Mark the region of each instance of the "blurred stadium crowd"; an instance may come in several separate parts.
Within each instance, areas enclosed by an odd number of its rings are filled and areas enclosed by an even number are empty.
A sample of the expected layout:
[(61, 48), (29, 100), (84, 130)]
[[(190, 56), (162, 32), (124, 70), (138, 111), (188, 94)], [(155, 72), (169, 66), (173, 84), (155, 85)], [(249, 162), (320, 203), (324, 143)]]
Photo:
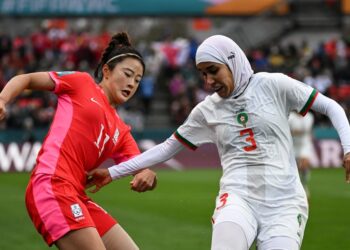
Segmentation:
[[(145, 58), (147, 69), (136, 97), (126, 106), (120, 108), (121, 115), (136, 129), (141, 130), (145, 127), (144, 121), (154, 110), (152, 104), (157, 92), (162, 92), (168, 97), (166, 102), (168, 114), (171, 124), (175, 126), (182, 123), (194, 106), (204, 98), (208, 93), (204, 88), (200, 76), (196, 71), (194, 62), (195, 52), (199, 41), (190, 37), (173, 37), (169, 35), (155, 41), (135, 41), (138, 48)], [(101, 31), (97, 34), (87, 31), (76, 31), (68, 28), (64, 20), (55, 20), (28, 35), (11, 35), (4, 30), (0, 32), (0, 90), (4, 87), (9, 79), (17, 74), (39, 71), (58, 71), (75, 70), (93, 73), (103, 49), (112, 34), (106, 31)], [(349, 118), (350, 116), (350, 85), (350, 35), (345, 34), (339, 38), (333, 38), (326, 41), (320, 41), (317, 46), (311, 46), (305, 41), (300, 44), (291, 43), (284, 45), (278, 42), (272, 42), (268, 45), (255, 48), (249, 48), (246, 52), (255, 71), (283, 72), (314, 87), (326, 95), (338, 101), (344, 108)], [(27, 91), (8, 107), (8, 116), (6, 120), (0, 123), (0, 131), (9, 128), (27, 129), (34, 128), (47, 128), (53, 118), (56, 102), (55, 96), (51, 93)], [(328, 125), (329, 121), (320, 116), (316, 116), (316, 125)]]

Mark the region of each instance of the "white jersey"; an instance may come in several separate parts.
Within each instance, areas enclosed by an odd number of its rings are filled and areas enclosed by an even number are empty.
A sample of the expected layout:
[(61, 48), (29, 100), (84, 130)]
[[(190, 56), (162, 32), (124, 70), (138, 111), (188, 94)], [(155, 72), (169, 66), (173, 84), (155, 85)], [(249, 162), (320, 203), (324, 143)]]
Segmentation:
[(299, 114), (295, 112), (292, 112), (289, 117), (289, 123), (292, 135), (295, 155), (298, 158), (307, 158), (311, 155), (313, 146), (312, 137), (312, 129), (314, 121), (314, 117), (312, 113), (308, 112), (304, 117)]
[(300, 182), (293, 152), (293, 144), (288, 122), (289, 113), (293, 110), (305, 114), (311, 106), (317, 95), (317, 91), (309, 86), (282, 74), (276, 73), (258, 73), (253, 75), (247, 88), (241, 95), (235, 98), (222, 99), (216, 93), (208, 97), (194, 108), (186, 121), (175, 133), (175, 137), (184, 144), (194, 149), (205, 143), (215, 143), (217, 146), (223, 170), (223, 174), (220, 181), (220, 193), (227, 192), (236, 193), (252, 201), (264, 202), (273, 206), (279, 202), (285, 201), (293, 203), (295, 199), (305, 203), (305, 193)]

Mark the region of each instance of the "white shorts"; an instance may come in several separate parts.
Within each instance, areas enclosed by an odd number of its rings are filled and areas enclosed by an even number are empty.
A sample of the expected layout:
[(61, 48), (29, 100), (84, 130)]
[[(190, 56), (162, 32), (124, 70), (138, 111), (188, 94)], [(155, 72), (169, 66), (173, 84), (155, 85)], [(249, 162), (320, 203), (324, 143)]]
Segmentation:
[(216, 205), (212, 220), (213, 225), (223, 222), (233, 222), (241, 226), (246, 236), (249, 247), (256, 237), (258, 245), (274, 237), (288, 237), (296, 240), (296, 241), (300, 247), (302, 240), (307, 220), (307, 215), (308, 211), (307, 204), (293, 205), (289, 202), (288, 204), (268, 204), (252, 202), (248, 202), (236, 194), (230, 193), (222, 193), (216, 199)]

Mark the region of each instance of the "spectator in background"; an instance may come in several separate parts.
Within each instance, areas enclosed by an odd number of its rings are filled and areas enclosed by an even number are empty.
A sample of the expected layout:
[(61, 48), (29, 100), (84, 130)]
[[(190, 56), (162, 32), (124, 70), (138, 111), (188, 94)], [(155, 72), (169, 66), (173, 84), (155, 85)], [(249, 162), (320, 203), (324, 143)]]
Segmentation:
[(215, 93), (196, 106), (186, 120), (171, 137), (164, 142), (130, 160), (106, 169), (97, 169), (90, 172), (91, 177), (88, 186), (96, 185), (91, 192), (95, 192), (113, 180), (136, 172), (143, 168), (153, 166), (171, 158), (186, 147), (193, 150), (206, 143), (213, 143), (217, 146), (223, 170), (223, 174), (220, 181), (220, 190), (216, 200), (216, 206), (212, 220), (213, 224), (212, 250), (225, 249), (248, 250), (256, 238), (259, 250), (275, 249), (300, 250), (308, 215), (308, 206), (307, 199), (298, 175), (297, 165), (293, 156), (293, 143), (288, 122), (289, 113), (294, 110), (304, 114), (311, 108), (328, 116), (338, 132), (344, 151), (344, 166), (346, 170), (346, 181), (350, 183), (350, 126), (343, 109), (335, 102), (309, 86), (282, 74), (262, 72), (254, 74), (245, 54), (234, 41), (225, 36), (217, 35), (208, 38), (199, 46), (196, 56), (196, 66), (203, 76), (205, 82)]
[[(268, 70), (269, 63), (269, 60), (262, 49), (256, 49), (251, 52), (251, 54), (252, 68), (256, 71), (264, 71)], [(273, 58), (270, 62), (276, 63), (275, 62), (276, 60)], [(274, 55), (271, 56), (274, 57)]]
[(190, 113), (192, 109), (192, 106), (188, 97), (183, 93), (184, 94), (180, 94), (174, 98), (171, 104), (170, 110), (172, 119), (175, 124), (178, 125), (182, 124)]
[(146, 116), (149, 115), (151, 109), (151, 105), (154, 97), (155, 79), (155, 78), (156, 77), (146, 70), (146, 74), (142, 79), (140, 84), (139, 95), (140, 98), (143, 104), (143, 110)]
[(12, 44), (12, 40), (10, 36), (3, 31), (0, 31), (0, 58), (1, 58), (5, 55), (10, 53), (12, 50), (13, 45)]
[[(275, 45), (270, 48), (268, 59), (268, 62), (271, 68), (271, 72), (274, 72), (283, 70), (283, 67), (286, 62), (286, 60), (284, 56), (280, 47)], [(266, 71), (267, 66), (265, 69), (263, 67), (261, 71)]]
[(22, 140), (22, 142), (28, 142), (33, 143), (37, 141), (33, 128), (34, 123), (32, 118), (30, 117), (28, 117), (24, 119), (23, 127), (24, 129), (24, 134)]
[[(117, 33), (111, 40), (104, 52), (95, 73), (95, 77), (100, 81), (99, 86), (88, 73), (71, 71), (57, 72), (42, 72), (18, 75), (11, 79), (0, 94), (0, 119), (5, 118), (6, 105), (26, 89), (53, 91), (59, 97), (55, 117), (48, 134), (38, 155), (36, 166), (32, 173), (26, 193), (26, 206), (34, 225), (49, 246), (54, 244), (60, 249), (109, 250), (134, 250), (139, 248), (113, 217), (89, 198), (84, 191), (86, 182), (86, 172), (98, 167), (108, 158), (113, 158), (116, 163), (129, 159), (140, 153), (136, 143), (131, 134), (130, 127), (126, 125), (116, 112), (115, 107), (127, 102), (135, 93), (146, 69), (142, 57), (131, 45), (128, 35), (124, 33)], [(152, 171), (146, 170), (137, 174), (131, 184), (133, 190), (141, 192), (154, 189), (156, 181), (156, 176)]]
[(293, 140), (293, 146), (297, 164), (298, 165), (299, 175), (308, 199), (310, 198), (310, 191), (308, 185), (310, 177), (310, 157), (313, 151), (313, 139), (312, 132), (314, 121), (314, 117), (311, 112), (307, 112), (304, 117), (296, 112), (291, 112), (288, 122), (290, 127)]
[[(78, 70), (92, 73), (97, 61), (110, 38), (105, 25), (97, 34), (86, 21), (77, 20), (69, 24), (67, 20), (50, 20), (44, 21), (39, 31), (22, 34), (15, 34), (15, 30), (11, 30), (12, 37), (5, 31), (0, 31), (0, 71), (5, 81), (3, 85), (13, 76), (25, 72), (30, 72), (52, 70)], [(324, 78), (324, 68), (326, 72), (326, 77), (330, 77), (333, 91), (335, 100), (342, 102), (347, 111), (350, 106), (349, 101), (343, 100), (338, 94), (348, 87), (350, 82), (349, 57), (350, 39), (345, 29), (342, 37), (331, 37), (319, 44), (318, 48), (314, 49), (311, 45), (315, 43), (308, 37), (298, 47), (296, 43), (287, 44), (270, 42), (268, 46), (263, 46), (253, 49), (249, 56), (254, 71), (282, 72), (295, 78), (295, 69), (312, 72), (312, 82), (321, 76), (321, 82), (327, 84), (328, 80)], [(145, 63), (154, 77), (158, 91), (166, 91), (174, 72), (181, 72), (186, 81), (184, 92), (190, 97), (194, 83), (199, 82), (193, 76), (199, 77), (196, 71), (187, 65), (193, 64), (195, 51), (198, 45), (194, 38), (187, 39), (167, 36), (156, 42), (149, 42), (149, 39), (145, 38), (143, 48)], [(21, 129), (23, 117), (11, 112), (17, 108), (9, 108), (9, 116), (12, 120), (16, 119), (20, 122), (8, 124), (9, 120), (2, 122), (7, 126), (16, 124), (16, 129)], [(315, 113), (315, 124), (321, 123), (326, 126), (330, 126), (330, 122)], [(46, 129), (48, 122), (42, 122), (37, 118), (42, 116), (35, 115), (34, 122), (36, 129), (39, 124)], [(37, 111), (46, 115), (53, 114), (41, 110), (52, 109), (44, 102), (42, 106), (38, 107)], [(177, 98), (169, 99), (169, 109), (173, 101), (178, 102)], [(191, 108), (197, 103), (190, 98)], [(24, 96), (25, 99), (38, 97)], [(47, 98), (45, 94), (41, 93), (43, 98)], [(10, 105), (17, 105), (16, 101)], [(324, 85), (323, 90), (329, 85)], [(303, 77), (297, 79), (303, 81)], [(52, 117), (44, 116), (50, 119), (54, 118)]]
[(169, 85), (169, 89), (171, 96), (175, 98), (185, 93), (186, 91), (186, 84), (185, 80), (182, 75), (181, 72), (175, 72), (175, 73), (171, 79), (170, 80)]
[(0, 91), (3, 89), (6, 84), (6, 80), (3, 73), (3, 71), (0, 67)]
[(306, 76), (304, 80), (305, 83), (316, 89), (321, 93), (327, 95), (328, 95), (328, 90), (332, 84), (333, 80), (332, 82), (330, 71), (326, 69), (323, 69), (318, 72), (319, 73), (314, 72), (313, 75)]

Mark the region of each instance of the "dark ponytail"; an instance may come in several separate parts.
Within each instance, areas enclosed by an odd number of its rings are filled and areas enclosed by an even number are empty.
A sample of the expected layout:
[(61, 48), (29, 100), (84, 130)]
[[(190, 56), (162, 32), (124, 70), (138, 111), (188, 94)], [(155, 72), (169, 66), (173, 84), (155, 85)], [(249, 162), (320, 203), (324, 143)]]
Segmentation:
[[(102, 69), (103, 65), (108, 62), (108, 67), (112, 70), (118, 62), (120, 62), (124, 59), (128, 57), (132, 57), (138, 59), (143, 66), (143, 74), (145, 70), (145, 65), (142, 57), (140, 53), (136, 49), (132, 47), (129, 36), (126, 32), (121, 32), (114, 35), (111, 39), (108, 45), (105, 49), (94, 73), (95, 78), (100, 82), (103, 78)], [(114, 57), (118, 57), (115, 59), (109, 60)], [(116, 56), (120, 55), (120, 57)]]

